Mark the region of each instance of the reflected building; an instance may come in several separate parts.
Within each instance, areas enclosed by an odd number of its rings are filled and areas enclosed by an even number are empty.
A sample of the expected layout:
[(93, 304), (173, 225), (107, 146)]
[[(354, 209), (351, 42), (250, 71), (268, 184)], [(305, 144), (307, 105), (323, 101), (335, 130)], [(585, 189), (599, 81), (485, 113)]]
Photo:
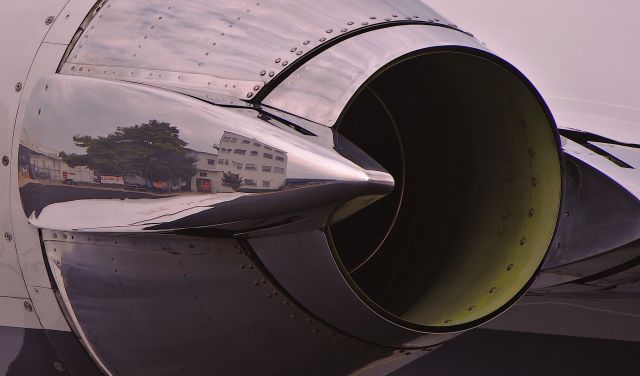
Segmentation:
[(217, 167), (218, 154), (217, 154), (193, 150), (188, 154), (195, 159), (196, 174), (192, 178), (190, 182), (190, 187), (192, 192), (213, 193), (222, 192), (222, 181), (223, 173)]
[(75, 184), (82, 183), (96, 183), (98, 180), (94, 171), (85, 166), (80, 166), (72, 167), (63, 161), (58, 152), (39, 143), (30, 138), (26, 130), (22, 129), (21, 142), (19, 149), (19, 183), (21, 187), (31, 181), (45, 181), (49, 183)]
[[(248, 192), (255, 191), (278, 190), (285, 186), (287, 169), (287, 156), (286, 152), (263, 143), (255, 139), (246, 137), (232, 132), (224, 132), (219, 145), (219, 152), (217, 162), (217, 170), (228, 173), (237, 174), (242, 181), (239, 190)], [(223, 184), (223, 188), (230, 189)]]

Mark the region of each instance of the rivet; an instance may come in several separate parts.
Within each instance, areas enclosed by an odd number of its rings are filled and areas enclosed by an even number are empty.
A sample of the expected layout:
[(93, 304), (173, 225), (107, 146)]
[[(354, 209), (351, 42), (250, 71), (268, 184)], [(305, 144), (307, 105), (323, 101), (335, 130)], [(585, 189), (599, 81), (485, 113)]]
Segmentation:
[(499, 228), (499, 233), (503, 233), (505, 230), (505, 226), (503, 225), (502, 224)]
[(399, 16), (397, 14), (393, 14), (392, 17), (394, 17), (394, 18)]
[(520, 241), (520, 245), (524, 245), (526, 242), (526, 237), (522, 237)]
[(348, 31), (348, 29), (346, 28), (342, 28), (341, 31), (343, 33)]
[(294, 319), (295, 321), (296, 315), (292, 313), (291, 315), (290, 313), (290, 317), (293, 321)]
[(505, 210), (504, 208), (503, 214), (503, 218), (507, 219), (506, 218), (510, 215), (510, 212), (508, 208), (506, 208)]
[(507, 271), (511, 271), (513, 268), (513, 264), (509, 264), (507, 267)]
[(532, 178), (531, 183), (533, 187), (536, 187), (537, 185), (537, 180), (536, 178)]
[(490, 294), (492, 294), (496, 292), (496, 287), (492, 287), (489, 291)]
[(374, 20), (377, 18), (375, 16), (371, 16), (370, 18), (369, 16), (369, 19)]
[(269, 299), (271, 299), (272, 295), (271, 297), (271, 294), (267, 293), (265, 296)]
[(323, 37), (319, 39), (320, 42), (324, 42), (327, 40), (325, 39), (327, 38)]
[(303, 42), (303, 45), (308, 45), (310, 42), (310, 40), (307, 40)]
[(7, 232), (5, 232), (4, 236), (6, 241), (11, 241), (12, 239), (12, 234), (11, 234)]
[(565, 211), (565, 216), (568, 217), (569, 217), (570, 214), (568, 210), (566, 213)]
[(391, 18), (385, 18), (385, 21), (391, 21)]
[(63, 365), (60, 361), (54, 361), (54, 363), (53, 364), (55, 369), (60, 372), (64, 372), (65, 369)]
[(45, 21), (45, 25), (49, 25), (52, 24), (55, 18), (54, 16), (51, 16), (47, 17)]
[(247, 98), (252, 98), (253, 97), (253, 93), (252, 92), (248, 92), (247, 94)]
[(355, 23), (353, 21), (349, 21), (348, 23), (347, 21), (347, 25), (351, 26), (352, 25)]
[(301, 50), (296, 53), (298, 56), (299, 56), (303, 54), (303, 51)]
[(417, 15), (412, 16), (416, 19), (417, 19), (421, 18)]
[(259, 286), (260, 285), (259, 281), (255, 280), (253, 283), (254, 286)]
[(333, 32), (333, 29), (327, 29), (326, 32), (327, 33), (329, 34)]
[(288, 65), (288, 61), (286, 60), (282, 62), (283, 67), (284, 66), (287, 66)]
[(449, 320), (445, 320), (444, 322), (445, 324), (450, 323), (453, 321), (451, 320), (447, 319)]
[(529, 211), (529, 217), (533, 217), (534, 213), (534, 209), (532, 207)]
[(535, 153), (533, 149), (531, 147), (529, 150), (529, 155), (532, 157), (536, 156), (535, 155)]
[(275, 73), (272, 71), (269, 72), (269, 77), (274, 77)]
[(16, 92), (20, 92), (22, 90), (23, 86), (24, 85), (20, 82), (18, 82), (16, 83), (14, 88)]
[(260, 89), (260, 86), (259, 85), (255, 85), (253, 88), (254, 91), (256, 91)]
[(264, 70), (260, 72), (261, 77), (262, 76), (265, 76), (267, 72)]
[(2, 163), (5, 167), (6, 166), (9, 164), (9, 160), (8, 156), (3, 156), (2, 159)]
[(294, 52), (296, 52), (297, 48), (295, 47), (294, 47), (289, 51)]
[(280, 63), (281, 62), (281, 58), (276, 58), (275, 61), (275, 63)]
[(33, 307), (31, 303), (29, 301), (25, 301), (24, 303), (24, 307), (28, 312), (32, 312), (33, 311)]
[(468, 311), (471, 311), (477, 307), (475, 306), (470, 306), (469, 308), (468, 306)]
[(366, 22), (362, 22), (361, 24), (362, 26), (366, 26), (370, 23)]

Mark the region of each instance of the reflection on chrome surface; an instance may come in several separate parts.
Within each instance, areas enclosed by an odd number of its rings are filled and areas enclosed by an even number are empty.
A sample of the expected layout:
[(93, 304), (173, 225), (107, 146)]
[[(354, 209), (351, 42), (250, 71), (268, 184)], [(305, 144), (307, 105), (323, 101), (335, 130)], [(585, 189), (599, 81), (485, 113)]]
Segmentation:
[[(306, 218), (303, 211), (320, 206), (329, 206), (334, 210), (344, 203), (362, 196), (380, 197), (393, 188), (393, 179), (385, 172), (363, 168), (339, 154), (336, 150), (318, 144), (313, 133), (276, 124), (274, 120), (253, 110), (221, 108), (190, 98), (156, 89), (89, 78), (56, 76), (45, 77), (32, 94), (23, 125), (19, 150), (19, 185), (25, 213), (33, 225), (44, 228), (101, 231), (136, 231), (234, 225), (234, 231), (246, 231)], [(224, 203), (234, 203), (238, 208), (228, 208), (219, 214), (210, 211)], [(265, 200), (274, 203), (284, 199), (282, 205), (264, 205)], [(373, 200), (358, 200), (365, 205)]]
[(136, 82), (182, 90), (195, 90), (242, 99), (253, 99), (269, 82), (294, 65), (295, 60), (303, 59), (315, 49), (319, 49), (344, 35), (362, 28), (416, 22), (449, 25), (448, 21), (421, 1), (414, 0), (404, 1), (382, 0), (364, 4), (337, 0), (274, 0), (246, 2), (219, 0), (213, 4), (208, 0), (109, 0), (91, 21), (63, 64), (61, 73)]

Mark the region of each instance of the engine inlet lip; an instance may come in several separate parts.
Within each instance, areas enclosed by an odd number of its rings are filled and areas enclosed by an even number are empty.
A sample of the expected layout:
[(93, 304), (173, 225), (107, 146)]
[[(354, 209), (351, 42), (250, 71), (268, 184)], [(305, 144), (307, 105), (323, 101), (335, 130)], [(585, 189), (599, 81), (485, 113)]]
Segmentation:
[[(337, 130), (353, 102), (369, 85), (373, 81), (390, 68), (412, 58), (430, 53), (445, 52), (455, 52), (469, 55), (487, 60), (504, 69), (522, 84), (538, 104), (551, 129), (558, 159), (560, 163), (560, 197), (558, 214), (556, 218), (550, 244), (552, 244), (558, 230), (560, 212), (563, 213), (565, 185), (563, 160), (562, 155), (560, 136), (554, 117), (546, 102), (540, 93), (526, 76), (510, 63), (498, 56), (486, 51), (475, 48), (455, 45), (456, 46), (438, 46), (413, 51), (389, 62), (367, 79), (353, 95), (338, 118), (335, 126)], [(532, 275), (518, 292), (497, 309), (482, 317), (468, 322), (446, 326), (430, 326), (408, 321), (388, 311), (370, 298), (358, 285), (340, 259), (339, 253), (330, 232), (325, 230), (334, 259), (345, 279), (357, 295), (378, 314), (399, 326), (425, 333), (448, 333), (465, 331), (479, 326), (499, 316), (521, 299), (533, 284), (541, 271), (545, 261), (549, 254), (549, 248)]]

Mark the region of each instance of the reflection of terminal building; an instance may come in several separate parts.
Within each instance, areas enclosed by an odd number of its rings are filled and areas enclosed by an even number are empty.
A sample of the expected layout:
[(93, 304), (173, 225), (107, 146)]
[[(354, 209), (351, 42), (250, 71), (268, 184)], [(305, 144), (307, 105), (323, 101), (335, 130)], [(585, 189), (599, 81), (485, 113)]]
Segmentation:
[(215, 193), (236, 191), (251, 192), (281, 189), (286, 184), (287, 156), (285, 152), (254, 139), (226, 131), (219, 141), (219, 146), (214, 146), (210, 152), (187, 149), (187, 157), (193, 158), (196, 171), (190, 180), (154, 181), (131, 172), (118, 174), (102, 175), (86, 166), (71, 167), (61, 158), (60, 153), (29, 138), (27, 132), (23, 131), (19, 153), (21, 186), (33, 180), (48, 184), (89, 185), (106, 187), (110, 189), (122, 189), (170, 193), (183, 192)]
[(190, 154), (195, 160), (196, 173), (192, 178), (190, 183), (191, 191), (193, 192), (214, 193), (222, 191), (222, 172), (216, 168), (218, 154), (215, 154), (193, 150)]
[(285, 152), (260, 142), (235, 133), (225, 132), (220, 142), (220, 146), (217, 162), (217, 170), (237, 174), (242, 180), (240, 190), (245, 191), (276, 190), (283, 187), (286, 180), (287, 156)]
[(21, 137), (21, 144), (19, 150), (19, 162), (21, 179), (28, 179), (43, 180), (53, 182), (70, 182), (95, 183), (96, 177), (93, 171), (85, 166), (71, 167), (65, 163), (55, 150), (46, 147), (36, 142), (29, 138), (27, 132), (23, 130)]

